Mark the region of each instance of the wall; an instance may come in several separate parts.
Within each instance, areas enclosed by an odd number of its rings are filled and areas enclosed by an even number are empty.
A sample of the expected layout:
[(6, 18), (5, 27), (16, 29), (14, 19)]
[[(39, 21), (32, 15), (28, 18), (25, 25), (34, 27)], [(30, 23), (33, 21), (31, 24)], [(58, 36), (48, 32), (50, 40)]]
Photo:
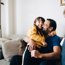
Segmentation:
[(50, 18), (54, 19), (55, 21), (56, 19), (57, 25), (57, 30), (56, 31), (59, 36), (64, 36), (65, 32), (65, 18), (63, 16), (63, 11), (65, 7), (65, 6), (60, 6), (60, 0), (16, 0), (15, 3), (15, 7), (16, 15), (15, 20), (16, 18), (16, 22), (14, 23), (16, 27), (15, 28), (14, 32), (16, 33), (14, 34), (24, 34), (22, 35), (27, 34), (28, 31), (30, 26), (33, 24), (35, 18), (39, 16), (41, 16), (45, 18), (45, 19)]
[[(0, 6), (0, 25), (1, 23), (1, 4)], [(1, 24), (0, 27), (0, 38), (2, 36), (1, 33)], [(1, 3), (1, 0), (0, 1)]]
[[(0, 25), (1, 23), (1, 4), (0, 6)], [(1, 0), (0, 1), (1, 3)]]
[[(54, 19), (55, 21), (56, 19), (57, 25), (57, 30), (56, 31), (59, 36), (64, 36), (65, 32), (65, 28), (64, 30), (65, 26), (65, 18), (63, 16), (63, 11), (65, 7), (65, 6), (60, 6), (60, 0), (1, 0), (5, 2), (5, 4), (6, 5), (2, 6), (2, 15), (3, 13), (1, 22), (3, 21), (4, 23), (5, 24), (2, 23), (3, 24), (2, 29), (3, 27), (2, 31), (5, 31), (3, 33), (3, 37), (7, 37), (7, 35), (10, 36), (12, 34), (20, 34), (24, 35), (27, 34), (28, 31), (31, 25), (33, 25), (34, 19), (39, 16), (41, 16), (45, 18), (45, 19), (50, 18)], [(4, 18), (4, 20), (3, 20), (3, 16)], [(6, 23), (7, 21), (9, 23)], [(5, 13), (3, 12), (6, 11)], [(4, 22), (5, 20), (6, 22)], [(7, 28), (7, 32), (6, 30)], [(4, 16), (5, 15), (5, 18)], [(10, 27), (7, 27), (8, 26)]]
[(14, 9), (13, 5), (14, 7), (13, 3), (14, 5), (13, 0), (1, 0), (4, 4), (5, 5), (1, 5), (1, 26), (2, 32), (1, 30), (2, 34), (2, 37), (7, 37), (8, 39), (10, 35), (14, 33), (13, 31), (14, 29), (13, 25), (14, 27), (14, 13), (13, 15), (14, 11), (13, 7)]

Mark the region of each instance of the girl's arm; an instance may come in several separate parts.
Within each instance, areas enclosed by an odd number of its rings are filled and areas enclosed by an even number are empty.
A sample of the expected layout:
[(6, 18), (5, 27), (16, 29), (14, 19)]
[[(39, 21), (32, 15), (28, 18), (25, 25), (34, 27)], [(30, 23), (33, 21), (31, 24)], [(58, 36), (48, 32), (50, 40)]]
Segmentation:
[(25, 36), (23, 40), (28, 43), (29, 42), (32, 40), (30, 38), (26, 36), (26, 38)]
[(53, 31), (47, 35), (52, 36), (56, 35), (56, 31)]

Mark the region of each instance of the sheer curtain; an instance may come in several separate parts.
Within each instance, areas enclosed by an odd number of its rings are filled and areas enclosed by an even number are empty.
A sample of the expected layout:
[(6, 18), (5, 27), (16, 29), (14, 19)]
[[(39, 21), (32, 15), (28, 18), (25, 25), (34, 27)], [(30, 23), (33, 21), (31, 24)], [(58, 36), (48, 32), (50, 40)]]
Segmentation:
[(2, 34), (2, 38), (9, 38), (10, 35), (14, 33), (14, 0), (1, 0), (4, 4), (5, 5), (1, 5), (1, 26), (2, 32), (1, 30)]

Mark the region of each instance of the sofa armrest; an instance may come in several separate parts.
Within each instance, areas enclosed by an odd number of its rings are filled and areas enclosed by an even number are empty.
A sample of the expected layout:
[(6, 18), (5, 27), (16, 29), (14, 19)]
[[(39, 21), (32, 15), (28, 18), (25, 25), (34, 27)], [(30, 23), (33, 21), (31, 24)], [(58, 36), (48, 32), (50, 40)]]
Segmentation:
[(0, 60), (3, 59), (2, 49), (0, 47)]

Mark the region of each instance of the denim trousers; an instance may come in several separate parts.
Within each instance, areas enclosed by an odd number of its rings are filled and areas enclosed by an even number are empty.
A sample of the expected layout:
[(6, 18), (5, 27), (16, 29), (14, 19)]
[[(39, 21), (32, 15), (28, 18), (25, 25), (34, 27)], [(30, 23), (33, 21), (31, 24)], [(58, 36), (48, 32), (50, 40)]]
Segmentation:
[[(42, 59), (38, 58), (31, 57), (31, 54), (28, 49), (29, 46), (28, 46), (24, 55), (23, 65), (55, 65), (55, 62), (51, 60)], [(38, 48), (36, 50), (40, 51)]]
[(16, 55), (14, 56), (13, 56), (10, 62), (10, 65), (21, 65), (22, 63), (22, 56)]

